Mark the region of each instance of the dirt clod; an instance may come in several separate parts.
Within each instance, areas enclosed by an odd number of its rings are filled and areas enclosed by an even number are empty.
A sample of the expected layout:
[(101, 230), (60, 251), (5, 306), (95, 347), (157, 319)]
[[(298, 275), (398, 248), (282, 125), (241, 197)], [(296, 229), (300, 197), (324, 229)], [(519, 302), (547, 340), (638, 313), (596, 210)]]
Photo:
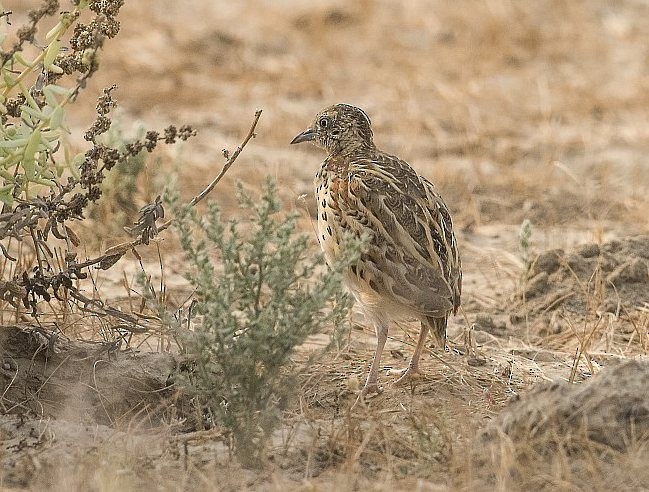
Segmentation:
[(475, 329), (486, 332), (493, 335), (497, 335), (502, 334), (506, 330), (507, 326), (506, 322), (504, 319), (482, 314), (476, 316), (474, 323)]
[(541, 294), (547, 290), (549, 277), (547, 272), (541, 272), (530, 280), (525, 288), (524, 295), (526, 299), (530, 299), (535, 297)]
[(617, 287), (621, 286), (627, 283), (645, 283), (649, 282), (649, 271), (647, 267), (647, 263), (639, 258), (635, 258), (621, 265), (617, 268), (607, 277), (607, 281)]
[(597, 312), (630, 313), (642, 308), (649, 300), (649, 235), (612, 240), (603, 244), (586, 244), (565, 252), (558, 249), (549, 250), (538, 255), (533, 262), (524, 285), (514, 300), (513, 309), (507, 308), (513, 323), (524, 320), (538, 324), (540, 334), (547, 334), (549, 326), (560, 326), (555, 321), (572, 315), (574, 321), (593, 320)]
[(145, 426), (158, 423), (170, 403), (166, 401), (172, 392), (166, 380), (175, 367), (175, 360), (170, 354), (158, 353), (131, 354), (106, 350), (104, 344), (58, 339), (50, 355), (41, 340), (42, 335), (32, 330), (19, 327), (1, 327), (0, 332), (0, 359), (5, 361), (0, 372), (0, 388), (5, 408), (23, 409), (43, 417), (61, 418), (94, 424), (115, 425), (120, 422), (131, 422), (137, 415)]
[[(642, 476), (647, 477), (646, 467), (640, 464), (649, 462), (649, 394), (646, 390), (646, 382), (649, 378), (649, 361), (631, 360), (606, 369), (590, 380), (582, 384), (554, 383), (538, 386), (523, 397), (512, 403), (481, 434), (474, 444), (476, 451), (473, 458), (482, 488), (497, 481), (495, 470), (519, 484), (534, 480), (535, 476), (556, 477), (567, 476), (578, 477), (581, 483), (592, 483), (594, 475), (617, 490), (626, 489)], [(620, 462), (630, 463), (631, 469), (620, 470)], [(524, 472), (528, 467), (534, 467), (535, 473)], [(545, 480), (545, 486), (551, 486), (553, 480)], [(599, 458), (604, 458), (596, 465), (592, 464)], [(613, 457), (617, 458), (615, 462), (608, 461)]]
[(549, 275), (555, 272), (560, 266), (564, 251), (560, 249), (553, 249), (555, 250), (550, 250), (543, 253), (539, 254), (533, 262), (530, 269), (530, 276), (534, 277), (543, 272)]
[(585, 258), (591, 258), (600, 254), (600, 250), (599, 245), (594, 243), (591, 243), (580, 246), (576, 248), (576, 253)]

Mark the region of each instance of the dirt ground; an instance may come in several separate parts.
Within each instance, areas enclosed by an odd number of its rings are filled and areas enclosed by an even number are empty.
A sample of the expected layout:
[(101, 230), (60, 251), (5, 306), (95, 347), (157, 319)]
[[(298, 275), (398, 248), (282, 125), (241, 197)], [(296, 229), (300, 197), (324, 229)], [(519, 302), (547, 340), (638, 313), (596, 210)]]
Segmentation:
[[(126, 129), (188, 122), (200, 131), (195, 139), (159, 153), (161, 171), (152, 164), (141, 179), (138, 206), (154, 198), (172, 173), (183, 196), (194, 196), (223, 165), (222, 148), (234, 149), (247, 132), (256, 108), (264, 109), (256, 135), (214, 194), (225, 211), (234, 210), (233, 183), (238, 180), (255, 190), (269, 174), (277, 180), (285, 207), (300, 212), (303, 230), (313, 232), (312, 179), (323, 156), (315, 147), (287, 145), (321, 108), (340, 101), (363, 107), (373, 120), (376, 145), (403, 158), (436, 184), (452, 212), (464, 263), (463, 312), (449, 322), (450, 352), (427, 351), (422, 362), (426, 377), (409, 388), (390, 387), (387, 369), (406, 365), (417, 327), (408, 325), (392, 327), (380, 377), (386, 391), (365, 405), (353, 405), (372, 356), (374, 336), (359, 315), (347, 347), (329, 355), (304, 378), (300, 400), (288, 407), (273, 446), (272, 460), (263, 472), (242, 469), (230, 456), (220, 430), (189, 431), (175, 412), (178, 401), (167, 380), (176, 363), (160, 338), (146, 339), (135, 353), (106, 350), (101, 329), (73, 327), (52, 344), (39, 331), (10, 325), (0, 328), (0, 486), (8, 489), (159, 490), (278, 490), (649, 490), (649, 393), (645, 390), (649, 369), (649, 163), (649, 5), (641, 1), (505, 1), (448, 2), (431, 0), (291, 1), (127, 0), (120, 16), (122, 30), (102, 55), (102, 71), (91, 81), (70, 121), (74, 145), (94, 118), (94, 101), (102, 87), (117, 83), (121, 125)], [(139, 262), (127, 258), (95, 283), (105, 298), (127, 302), (124, 285), (133, 281)], [(170, 296), (187, 292), (176, 244), (169, 236), (160, 243)], [(35, 0), (2, 2), (17, 22)], [(109, 227), (100, 242), (109, 246), (125, 239)], [(519, 235), (524, 219), (532, 225), (529, 245), (523, 245)], [(316, 338), (296, 356), (303, 356), (321, 341)], [(143, 259), (155, 269), (157, 253)]]

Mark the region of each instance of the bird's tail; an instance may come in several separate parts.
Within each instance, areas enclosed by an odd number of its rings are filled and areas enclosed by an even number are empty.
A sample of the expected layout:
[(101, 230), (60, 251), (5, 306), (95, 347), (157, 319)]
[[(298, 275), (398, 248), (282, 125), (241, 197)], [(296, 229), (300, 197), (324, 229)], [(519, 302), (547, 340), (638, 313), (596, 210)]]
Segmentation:
[(436, 346), (445, 350), (446, 346), (446, 339), (447, 317), (439, 318), (427, 317), (427, 323), (429, 327), (430, 332), (435, 340)]

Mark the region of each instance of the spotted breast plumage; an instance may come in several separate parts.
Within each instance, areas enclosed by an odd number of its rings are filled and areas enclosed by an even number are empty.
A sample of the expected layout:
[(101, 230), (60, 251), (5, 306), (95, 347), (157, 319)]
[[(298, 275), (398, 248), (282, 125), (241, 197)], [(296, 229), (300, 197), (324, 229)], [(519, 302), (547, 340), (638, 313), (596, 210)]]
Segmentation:
[(328, 264), (335, 262), (345, 234), (367, 235), (369, 243), (358, 262), (350, 267), (346, 274), (345, 282), (374, 326), (377, 334), (377, 348), (362, 395), (380, 392), (381, 388), (377, 382), (381, 356), (387, 337), (390, 319), (415, 318), (422, 323), (416, 347), (409, 366), (401, 372), (397, 383), (404, 382), (419, 371), (419, 361), (429, 330), (434, 337), (439, 348), (445, 348), (447, 317), (459, 309), (462, 283), (461, 263), (450, 214), (446, 205), (431, 183), (413, 170), (405, 161), (379, 150), (374, 143), (370, 119), (363, 110), (347, 104), (336, 104), (320, 112), (311, 126), (295, 137), (291, 143), (310, 141), (329, 152), (315, 179), (318, 210), (318, 238)]

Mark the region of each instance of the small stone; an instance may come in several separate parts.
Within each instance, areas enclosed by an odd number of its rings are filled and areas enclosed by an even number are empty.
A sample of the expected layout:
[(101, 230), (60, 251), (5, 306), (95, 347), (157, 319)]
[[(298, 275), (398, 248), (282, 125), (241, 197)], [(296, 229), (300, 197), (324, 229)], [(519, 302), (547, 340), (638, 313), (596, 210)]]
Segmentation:
[(472, 357), (467, 360), (467, 364), (472, 367), (480, 367), (486, 365), (487, 361), (483, 358), (478, 358)]

